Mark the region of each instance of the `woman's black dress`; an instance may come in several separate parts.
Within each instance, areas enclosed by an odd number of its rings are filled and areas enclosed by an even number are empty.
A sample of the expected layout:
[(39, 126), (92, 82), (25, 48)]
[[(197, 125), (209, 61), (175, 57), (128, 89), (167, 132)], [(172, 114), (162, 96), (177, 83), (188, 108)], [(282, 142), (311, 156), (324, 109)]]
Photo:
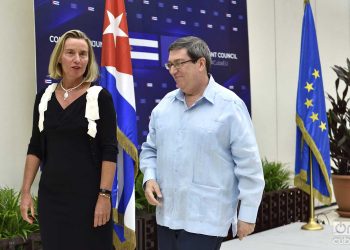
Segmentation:
[(99, 192), (102, 160), (116, 162), (117, 149), (116, 144), (116, 119), (112, 99), (109, 93), (103, 89), (100, 93), (98, 98), (100, 119), (96, 121), (97, 125), (97, 133), (94, 139), (87, 134), (88, 121), (85, 117), (86, 93), (76, 100), (65, 109), (62, 108), (53, 93), (46, 112), (44, 114), (44, 130), (40, 133), (38, 129), (38, 104), (43, 93), (37, 95), (34, 112), (33, 132), (27, 153), (37, 155), (42, 161), (42, 170), (39, 187), (38, 202), (38, 212), (41, 236), (44, 250), (106, 250), (114, 249), (112, 245), (112, 219), (106, 225), (95, 228), (93, 227), (94, 211)]

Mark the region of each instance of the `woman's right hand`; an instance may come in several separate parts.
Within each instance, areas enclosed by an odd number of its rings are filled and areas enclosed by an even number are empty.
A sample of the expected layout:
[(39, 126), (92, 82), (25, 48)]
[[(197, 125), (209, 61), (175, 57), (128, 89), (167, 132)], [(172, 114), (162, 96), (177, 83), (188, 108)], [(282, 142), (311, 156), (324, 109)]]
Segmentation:
[[(21, 195), (20, 209), (22, 218), (29, 223), (32, 224), (35, 218), (35, 213), (33, 200), (31, 195), (30, 192), (22, 192)], [(30, 209), (30, 215), (28, 212)]]

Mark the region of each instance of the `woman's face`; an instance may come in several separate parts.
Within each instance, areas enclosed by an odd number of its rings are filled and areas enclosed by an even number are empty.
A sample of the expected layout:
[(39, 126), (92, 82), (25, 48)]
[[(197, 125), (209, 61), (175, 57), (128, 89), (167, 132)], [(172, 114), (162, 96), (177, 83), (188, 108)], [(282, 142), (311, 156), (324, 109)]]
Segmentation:
[(89, 60), (88, 49), (88, 44), (84, 39), (68, 38), (65, 42), (63, 50), (59, 61), (62, 67), (63, 78), (69, 79), (71, 80), (82, 79), (85, 72)]

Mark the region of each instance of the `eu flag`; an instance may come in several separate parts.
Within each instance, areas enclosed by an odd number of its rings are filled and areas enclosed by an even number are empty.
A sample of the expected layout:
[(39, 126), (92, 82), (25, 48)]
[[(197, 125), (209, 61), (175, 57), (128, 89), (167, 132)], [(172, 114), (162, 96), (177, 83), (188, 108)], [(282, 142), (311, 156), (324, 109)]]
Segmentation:
[(136, 113), (134, 87), (131, 62), (130, 48), (125, 7), (123, 0), (106, 0), (105, 5), (102, 45), (101, 68), (101, 85), (109, 90), (112, 96), (117, 115), (117, 136), (119, 149), (118, 160), (117, 174), (114, 180), (112, 194), (114, 229), (114, 236), (113, 238), (116, 249), (135, 249), (136, 244), (135, 227), (135, 204), (134, 177), (137, 171), (138, 160), (136, 118)]
[(320, 201), (327, 204), (331, 203), (330, 170), (330, 151), (328, 133), (328, 125), (325, 105), (325, 101), (322, 76), (318, 48), (316, 33), (310, 2), (306, 2), (303, 20), (300, 61), (297, 98), (296, 111), (296, 122), (297, 126), (296, 145), (295, 176), (295, 185), (310, 194), (310, 162), (312, 162), (313, 191), (316, 198)]

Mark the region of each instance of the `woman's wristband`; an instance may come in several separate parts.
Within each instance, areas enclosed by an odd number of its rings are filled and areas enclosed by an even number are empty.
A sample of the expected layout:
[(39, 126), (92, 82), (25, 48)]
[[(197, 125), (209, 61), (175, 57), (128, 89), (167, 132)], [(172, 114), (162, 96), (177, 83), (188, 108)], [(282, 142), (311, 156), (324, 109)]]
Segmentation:
[(99, 191), (100, 194), (106, 194), (110, 196), (111, 195), (111, 191), (106, 189), (102, 189), (102, 187)]
[(102, 197), (110, 199), (112, 197), (108, 194), (103, 193), (99, 193), (99, 196), (103, 196)]

